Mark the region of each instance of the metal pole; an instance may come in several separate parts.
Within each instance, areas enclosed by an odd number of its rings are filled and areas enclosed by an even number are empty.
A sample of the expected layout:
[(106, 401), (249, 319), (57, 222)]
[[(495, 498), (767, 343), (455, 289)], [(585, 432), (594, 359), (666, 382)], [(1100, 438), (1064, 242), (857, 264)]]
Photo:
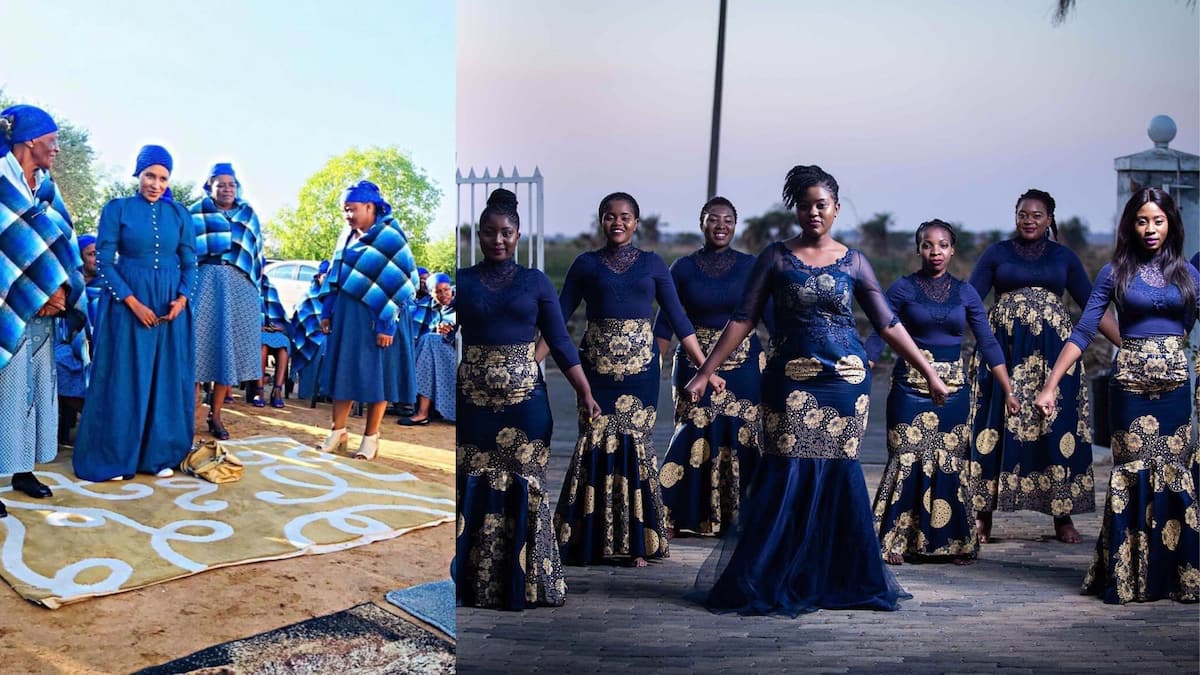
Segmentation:
[(720, 122), (723, 76), (726, 12), (726, 0), (720, 0), (716, 68), (715, 76), (713, 109), (707, 193), (708, 199), (716, 195), (720, 128)]

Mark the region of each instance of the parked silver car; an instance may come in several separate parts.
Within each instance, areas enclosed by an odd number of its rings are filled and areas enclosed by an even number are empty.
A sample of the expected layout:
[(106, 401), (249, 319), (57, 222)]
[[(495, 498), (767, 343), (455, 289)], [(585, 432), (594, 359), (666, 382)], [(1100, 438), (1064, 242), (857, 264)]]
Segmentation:
[(319, 268), (319, 261), (299, 260), (278, 260), (268, 262), (264, 269), (264, 273), (269, 278), (272, 285), (277, 289), (282, 303), (290, 318), (297, 304), (302, 300)]

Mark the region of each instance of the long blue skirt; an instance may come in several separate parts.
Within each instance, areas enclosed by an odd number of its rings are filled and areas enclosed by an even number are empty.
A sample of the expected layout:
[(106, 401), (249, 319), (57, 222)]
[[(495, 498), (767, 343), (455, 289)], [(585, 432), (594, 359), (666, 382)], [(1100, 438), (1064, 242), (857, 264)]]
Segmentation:
[[(870, 376), (860, 342), (846, 329), (836, 326), (831, 331), (845, 331), (781, 345), (762, 374), (763, 456), (746, 493), (737, 534), (725, 543), (714, 565), (712, 558), (697, 578), (697, 590), (709, 589), (703, 601), (712, 611), (748, 614), (782, 614), (793, 616), (820, 608), (898, 610), (899, 599), (908, 597), (882, 560), (858, 453), (870, 406)], [(857, 348), (851, 353), (844, 352), (846, 343)]]
[(340, 291), (336, 295), (331, 333), (327, 336), (325, 360), (320, 372), (322, 390), (328, 393), (334, 400), (370, 403), (400, 401), (399, 387), (402, 351), (399, 344), (404, 340), (398, 338), (387, 348), (380, 348), (376, 343), (377, 336), (374, 325), (375, 317), (363, 302)]
[(1022, 404), (1018, 415), (1006, 415), (1004, 391), (976, 353), (973, 397), (975, 408), (973, 431), (975, 441), (968, 470), (973, 504), (977, 511), (1033, 510), (1057, 517), (1095, 511), (1095, 501), (1087, 391), (1081, 362), (1067, 372), (1059, 384), (1055, 413), (1047, 420), (1033, 404), (1071, 331), (1071, 320), (1059, 297), (1042, 288), (1024, 288), (1001, 295), (988, 315), (992, 329), (1004, 351), (1014, 391)]
[[(675, 404), (675, 430), (660, 472), (663, 500), (668, 527), (704, 534), (720, 534), (723, 524), (733, 523), (736, 519), (742, 485), (750, 481), (758, 462), (761, 428), (758, 407), (761, 387), (762, 351), (757, 335), (750, 335), (716, 373), (726, 380), (726, 390), (720, 394), (709, 391), (696, 403), (679, 394), (697, 371), (680, 346), (675, 353), (673, 376)], [(704, 353), (709, 353), (721, 331), (699, 328), (696, 333)]]
[(648, 319), (590, 321), (580, 350), (582, 366), (602, 415), (594, 421), (580, 416), (579, 436), (556, 508), (555, 525), (564, 562), (568, 564), (591, 564), (618, 557), (653, 559), (668, 557), (668, 547), (658, 468), (652, 437), (655, 422), (660, 372), (657, 349)]
[[(75, 473), (82, 479), (96, 481), (177, 467), (191, 448), (194, 430), (194, 347), (192, 311), (190, 305), (174, 320), (146, 329), (126, 306), (117, 302), (110, 295), (101, 298), (103, 319), (97, 329), (92, 376), (76, 440), (73, 462)], [(139, 300), (161, 317), (168, 313), (170, 304), (178, 295), (179, 268), (156, 269), (132, 259), (117, 263), (121, 274)]]
[(418, 339), (416, 350), (416, 371), (417, 393), (431, 400), (433, 409), (440, 413), (444, 419), (451, 421), (456, 420), (455, 369), (455, 347), (453, 342), (447, 342), (443, 336), (435, 333), (428, 333)]
[(902, 360), (898, 361), (893, 372), (887, 407), (888, 461), (874, 501), (874, 514), (882, 555), (923, 556), (974, 555), (977, 550), (973, 513), (962, 474), (970, 447), (969, 390), (964, 387), (964, 373), (957, 346), (934, 352), (934, 367), (952, 392), (942, 407), (933, 405), (925, 378)]
[[(410, 305), (404, 305), (401, 311), (396, 332), (393, 347), (398, 352), (397, 359), (399, 366), (396, 372), (396, 391), (395, 398), (389, 398), (390, 401), (408, 405), (416, 404), (417, 395), (416, 352), (416, 338), (413, 333), (412, 322), (406, 319), (412, 314)], [(453, 400), (453, 387), (449, 391), (449, 397)], [(452, 414), (448, 419), (454, 419)]]
[(196, 358), (196, 376), (200, 382), (212, 382), (233, 386), (249, 380), (256, 380), (263, 374), (258, 341), (262, 323), (259, 290), (243, 271), (233, 265), (203, 264), (197, 267), (194, 303)]
[[(1093, 561), (1083, 583), (1083, 593), (1102, 596), (1106, 603), (1120, 604), (1169, 598), (1185, 602), (1200, 600), (1200, 513), (1193, 476), (1186, 462), (1192, 451), (1186, 357), (1183, 339), (1177, 336), (1140, 339), (1126, 338), (1114, 359), (1108, 413), (1113, 431), (1112, 448), (1114, 461), (1102, 524)], [(1144, 367), (1149, 360), (1168, 364), (1168, 371), (1174, 371), (1173, 381), (1153, 381), (1148, 373), (1162, 369)]]
[[(459, 375), (458, 408), (462, 416), (457, 435), (458, 530), (454, 573), (459, 605), (519, 610), (539, 605), (560, 606), (565, 600), (566, 586), (552, 524), (546, 481), (551, 433), (553, 425), (544, 382), (533, 356), (533, 344), (466, 348)], [(489, 354), (500, 357), (489, 365)]]

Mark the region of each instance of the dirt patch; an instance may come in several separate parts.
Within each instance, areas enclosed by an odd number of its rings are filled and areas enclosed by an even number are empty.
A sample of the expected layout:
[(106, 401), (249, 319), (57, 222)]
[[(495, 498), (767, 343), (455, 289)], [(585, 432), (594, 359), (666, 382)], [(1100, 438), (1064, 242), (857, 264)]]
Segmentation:
[[(218, 643), (246, 637), (367, 602), (388, 606), (383, 595), (389, 590), (448, 577), (454, 542), (454, 526), (448, 523), (347, 551), (218, 569), (150, 587), (72, 604), (52, 611), (26, 601), (0, 582), (0, 671), (31, 673), (124, 673), (168, 661)], [(408, 471), (423, 479), (454, 485), (454, 425), (441, 423), (420, 427), (400, 427), (389, 415), (381, 431), (380, 454), (375, 461)], [(330, 406), (324, 403), (311, 410), (306, 402), (288, 400), (285, 409), (255, 409), (239, 399), (224, 412), (225, 424), (234, 439), (256, 436), (285, 436), (317, 445), (329, 429)], [(351, 455), (361, 438), (363, 418), (350, 418)], [(203, 432), (203, 409), (198, 410), (197, 430)]]

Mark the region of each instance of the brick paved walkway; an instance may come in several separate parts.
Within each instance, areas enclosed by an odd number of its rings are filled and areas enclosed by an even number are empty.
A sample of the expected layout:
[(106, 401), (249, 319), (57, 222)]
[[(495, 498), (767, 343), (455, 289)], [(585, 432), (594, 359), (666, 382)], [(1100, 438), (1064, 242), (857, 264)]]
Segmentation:
[[(892, 568), (912, 598), (896, 612), (822, 610), (796, 619), (715, 615), (682, 599), (714, 544), (712, 539), (686, 538), (673, 540), (670, 559), (641, 570), (607, 566), (566, 568), (568, 595), (566, 606), (515, 613), (463, 608), (458, 609), (458, 672), (616, 672), (647, 669), (660, 673), (721, 672), (995, 672), (999, 673), (1104, 672), (1196, 673), (1200, 668), (1200, 607), (1165, 601), (1117, 606), (1077, 593), (1099, 531), (1100, 513), (1075, 517), (1085, 543), (1073, 546), (1053, 541), (1050, 517), (1031, 513), (997, 514), (994, 532), (1000, 541), (984, 546), (981, 559), (967, 568), (941, 564), (905, 565)], [(552, 493), (558, 494), (575, 437), (571, 390), (560, 375), (548, 372), (556, 421), (549, 479)], [(865, 477), (872, 496), (880, 478), (886, 454), (882, 403), (886, 397), (886, 377), (877, 370), (871, 418), (862, 453)], [(664, 455), (671, 429), (669, 392), (664, 388), (656, 434), (657, 454)], [(1102, 504), (1110, 459), (1098, 447), (1096, 473), (1098, 504)]]

